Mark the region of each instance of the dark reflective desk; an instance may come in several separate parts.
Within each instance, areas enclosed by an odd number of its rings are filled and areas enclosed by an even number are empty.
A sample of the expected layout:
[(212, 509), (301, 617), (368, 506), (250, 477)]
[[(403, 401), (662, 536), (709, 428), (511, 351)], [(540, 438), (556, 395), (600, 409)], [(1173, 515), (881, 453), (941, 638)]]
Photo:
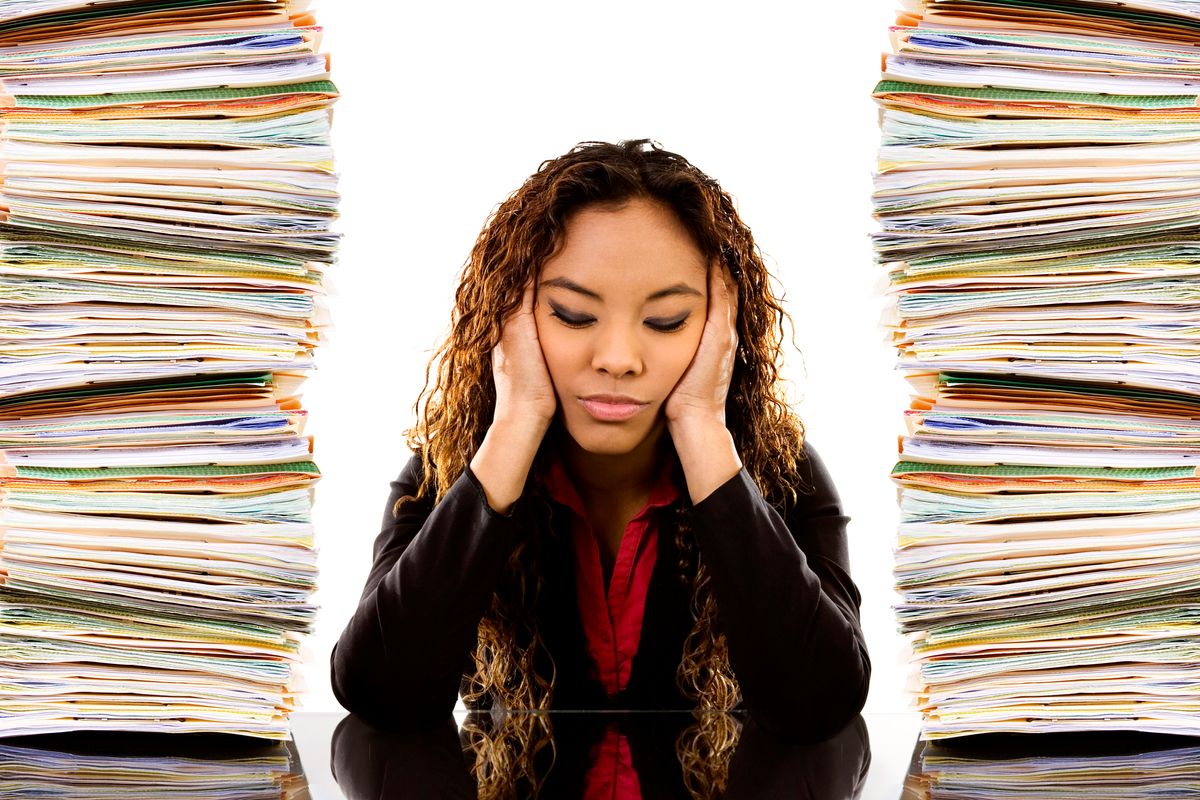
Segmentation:
[[(914, 713), (867, 713), (854, 725), (821, 745), (760, 747), (764, 741), (742, 740), (758, 753), (747, 750), (737, 754), (758, 773), (758, 783), (735, 784), (747, 776), (738, 765), (730, 765), (728, 791), (761, 798), (846, 798), (856, 796), (865, 800), (1120, 800), (1200, 797), (1200, 738), (1133, 733), (1098, 733), (1067, 735), (995, 735), (928, 742), (919, 741), (919, 716)], [(394, 761), (397, 750), (344, 715), (306, 716), (297, 721), (310, 728), (293, 727), (298, 743), (333, 755), (324, 772), (308, 768), (314, 799), (355, 800), (360, 797), (474, 797), (467, 783), (456, 795), (447, 779), (432, 796), (417, 790), (417, 771), (402, 772), (412, 761)], [(345, 753), (344, 763), (375, 763), (351, 775), (338, 770), (339, 746), (378, 748), (361, 757)], [(449, 758), (437, 763), (450, 775), (461, 776), (463, 762)], [(660, 784), (642, 793), (643, 797), (693, 796), (669, 793)], [(402, 744), (400, 759), (411, 758), (414, 752)], [(445, 740), (454, 742), (454, 732), (445, 730)], [(428, 751), (414, 761), (435, 757)], [(866, 737), (859, 735), (865, 721)]]
[[(924, 743), (917, 739), (919, 721), (915, 714), (865, 714), (826, 740), (810, 743), (779, 740), (742, 718), (731, 728), (729, 715), (702, 717), (684, 713), (600, 714), (549, 714), (554, 745), (538, 747), (546, 738), (545, 715), (525, 715), (521, 725), (505, 727), (501, 717), (457, 714), (443, 725), (419, 734), (381, 731), (346, 713), (298, 713), (292, 717), (293, 740), (281, 743), (211, 735), (69, 734), (0, 738), (0, 797), (119, 800), (186, 797), (190, 800), (343, 800), (479, 796), (471, 770), (488, 745), (508, 757), (478, 762), (502, 765), (487, 774), (517, 773), (518, 797), (528, 790), (528, 774), (542, 782), (542, 797), (712, 797), (714, 781), (726, 783), (725, 797), (896, 800), (996, 800), (1000, 798), (1117, 800), (1200, 797), (1200, 738), (1142, 734), (992, 735)], [(511, 741), (531, 743), (525, 760)]]
[(377, 730), (355, 716), (341, 720), (332, 737), (331, 768), (347, 800), (405, 797), (603, 798), (614, 800), (642, 798), (841, 798), (860, 797), (870, 760), (867, 727), (861, 716), (821, 741), (805, 742), (775, 737), (741, 714), (670, 712), (580, 713), (561, 712), (548, 714), (466, 715), (460, 732), (458, 721), (449, 717), (437, 728), (416, 734)]

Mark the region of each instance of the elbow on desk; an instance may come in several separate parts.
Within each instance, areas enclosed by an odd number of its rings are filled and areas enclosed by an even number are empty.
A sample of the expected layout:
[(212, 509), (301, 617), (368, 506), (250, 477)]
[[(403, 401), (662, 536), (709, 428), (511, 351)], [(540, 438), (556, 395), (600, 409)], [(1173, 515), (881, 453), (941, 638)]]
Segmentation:
[(365, 681), (356, 678), (352, 664), (339, 653), (340, 642), (335, 644), (330, 656), (330, 678), (332, 691), (338, 702), (349, 712), (362, 715), (369, 712), (374, 704), (371, 699), (378, 700), (378, 698), (369, 698), (370, 691)]
[(871, 662), (864, 644), (858, 640), (854, 659), (845, 670), (832, 673), (837, 678), (823, 686), (800, 685), (790, 686), (765, 702), (746, 706), (749, 714), (762, 729), (782, 739), (795, 742), (818, 742), (838, 733), (864, 708), (869, 690), (871, 671)]
[(419, 681), (412, 676), (397, 675), (385, 685), (379, 685), (379, 675), (373, 675), (351, 659), (342, 657), (336, 643), (330, 655), (330, 678), (333, 694), (341, 706), (376, 728), (397, 731), (422, 731), (441, 722), (452, 713), (457, 694), (455, 693), (449, 705), (442, 701), (443, 692), (431, 686), (419, 691), (415, 689)]

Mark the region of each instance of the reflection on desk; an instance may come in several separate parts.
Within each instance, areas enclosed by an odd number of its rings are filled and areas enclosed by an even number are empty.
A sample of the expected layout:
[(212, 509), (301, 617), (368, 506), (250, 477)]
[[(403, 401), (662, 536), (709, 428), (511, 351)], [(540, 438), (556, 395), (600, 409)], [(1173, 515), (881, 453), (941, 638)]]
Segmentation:
[(904, 800), (995, 800), (1009, 798), (1125, 800), (1200, 796), (1200, 738), (1129, 732), (1098, 732), (1071, 734), (991, 734), (929, 742), (917, 741), (903, 796)]
[(94, 731), (23, 736), (0, 740), (0, 797), (51, 797), (61, 800), (129, 800), (136, 797), (185, 798), (194, 800), (307, 800), (310, 794), (293, 742), (266, 742), (262, 739), (218, 734), (162, 734)]
[[(859, 797), (871, 759), (865, 720), (859, 715), (834, 736), (816, 743), (787, 742), (762, 730), (744, 715), (715, 712), (561, 712), (468, 713), (461, 730), (451, 716), (434, 728), (419, 733), (378, 730), (354, 714), (344, 717), (334, 733), (331, 748), (331, 769), (347, 800), (394, 798), (516, 798), (520, 797), (609, 798), (816, 798), (837, 800)], [(521, 730), (515, 746), (501, 732)]]

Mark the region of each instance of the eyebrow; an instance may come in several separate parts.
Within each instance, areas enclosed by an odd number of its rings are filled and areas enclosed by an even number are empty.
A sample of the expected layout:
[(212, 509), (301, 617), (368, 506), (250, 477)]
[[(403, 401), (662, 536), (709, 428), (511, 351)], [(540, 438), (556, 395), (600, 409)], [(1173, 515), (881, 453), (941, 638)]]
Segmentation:
[[(601, 295), (576, 283), (567, 277), (563, 276), (541, 282), (541, 287), (554, 287), (566, 289), (596, 300), (604, 301)], [(647, 296), (646, 300), (651, 301), (665, 297), (680, 295), (694, 295), (703, 297), (702, 293), (694, 288), (682, 282), (654, 292)]]

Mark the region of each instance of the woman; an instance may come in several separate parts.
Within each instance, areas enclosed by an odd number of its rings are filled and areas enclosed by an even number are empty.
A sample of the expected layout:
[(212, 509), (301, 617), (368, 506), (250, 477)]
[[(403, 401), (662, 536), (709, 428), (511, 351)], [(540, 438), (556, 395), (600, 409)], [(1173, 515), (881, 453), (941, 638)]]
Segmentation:
[(859, 594), (848, 573), (844, 517), (832, 482), (777, 388), (783, 311), (768, 287), (766, 268), (728, 193), (684, 159), (642, 139), (618, 144), (586, 143), (545, 164), (488, 219), (460, 280), (450, 337), (432, 358), (439, 363), (437, 382), (417, 426), (405, 433), (414, 454), (393, 484), (362, 600), (330, 657), (334, 692), (344, 707), (382, 725), (430, 726), (450, 713), (460, 690), (470, 708), (745, 708), (766, 729), (791, 738), (817, 738), (838, 731), (864, 704), (871, 669), (858, 618)]

